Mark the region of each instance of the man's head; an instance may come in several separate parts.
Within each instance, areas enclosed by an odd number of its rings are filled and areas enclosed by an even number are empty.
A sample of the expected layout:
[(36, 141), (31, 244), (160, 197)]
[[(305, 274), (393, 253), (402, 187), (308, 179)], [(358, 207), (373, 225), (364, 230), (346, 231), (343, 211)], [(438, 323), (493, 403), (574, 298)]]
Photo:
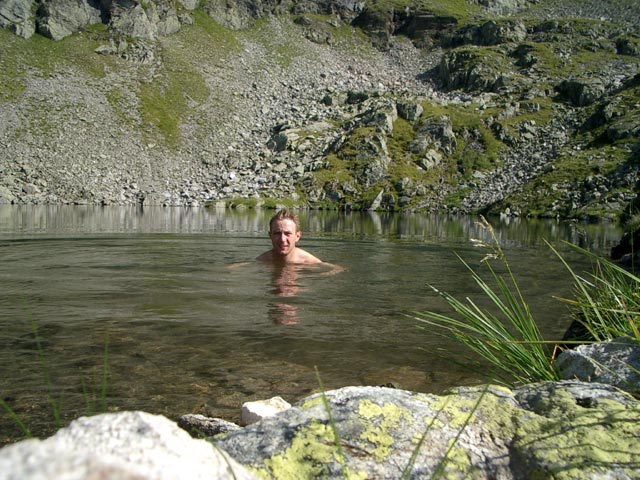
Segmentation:
[(298, 222), (293, 212), (286, 209), (282, 209), (273, 216), (270, 221), (270, 227), (269, 234), (273, 248), (273, 253), (275, 256), (285, 258), (295, 250), (296, 244), (299, 240), (301, 236)]

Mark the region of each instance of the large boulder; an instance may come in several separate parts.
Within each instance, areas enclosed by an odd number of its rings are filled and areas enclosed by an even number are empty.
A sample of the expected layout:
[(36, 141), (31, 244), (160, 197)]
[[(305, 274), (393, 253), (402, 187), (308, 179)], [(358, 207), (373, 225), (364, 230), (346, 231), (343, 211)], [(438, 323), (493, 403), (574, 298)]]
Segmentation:
[(326, 403), (320, 394), (309, 397), (285, 412), (265, 419), (244, 429), (216, 439), (217, 445), (237, 460), (267, 478), (399, 478), (405, 474), (410, 478), (430, 478), (437, 475), (449, 478), (492, 478), (505, 479), (548, 478), (556, 472), (562, 472), (560, 478), (638, 478), (640, 471), (637, 425), (640, 418), (640, 405), (636, 400), (610, 386), (575, 382), (539, 383), (516, 391), (494, 386), (456, 389), (445, 395), (437, 396), (381, 387), (348, 387), (326, 393)]
[(416, 137), (409, 147), (410, 151), (417, 154), (423, 154), (432, 150), (440, 151), (447, 155), (453, 154), (456, 149), (457, 144), (456, 137), (453, 131), (453, 126), (449, 117), (445, 115), (435, 117), (426, 119), (418, 128), (416, 133)]
[(473, 25), (467, 26), (452, 34), (445, 42), (452, 45), (464, 45), (469, 44), (482, 46), (499, 45), (505, 43), (516, 43), (525, 40), (527, 36), (527, 29), (523, 22), (518, 20), (507, 20), (499, 21), (491, 20), (478, 25)]
[(481, 50), (474, 47), (452, 50), (443, 55), (437, 68), (437, 76), (446, 89), (461, 89), (471, 92), (497, 92), (511, 84), (510, 72), (505, 70), (495, 62), (488, 61)]
[(254, 475), (206, 441), (193, 439), (173, 422), (164, 417), (141, 412), (121, 412), (77, 419), (66, 428), (60, 430), (53, 436), (45, 440), (32, 439), (8, 446), (0, 450), (0, 478), (20, 480), (41, 479), (67, 479), (71, 480), (90, 479), (114, 480), (177, 479), (255, 479)]
[(0, 27), (12, 30), (15, 34), (28, 39), (35, 33), (35, 20), (31, 10), (32, 4), (32, 0), (0, 0)]
[(607, 90), (607, 85), (603, 79), (596, 77), (586, 77), (584, 78), (579, 78), (564, 80), (555, 87), (556, 91), (568, 99), (574, 106), (581, 107), (590, 105), (601, 99), (604, 94)]
[(37, 32), (54, 40), (60, 40), (90, 25), (102, 22), (101, 15), (101, 10), (92, 2), (85, 0), (46, 0), (41, 3), (37, 13)]
[(160, 36), (170, 35), (177, 32), (180, 28), (180, 23), (175, 6), (172, 2), (151, 2), (144, 4), (140, 3), (132, 6), (114, 5), (111, 12), (111, 18), (109, 26), (111, 30), (124, 36), (146, 40), (153, 40)]

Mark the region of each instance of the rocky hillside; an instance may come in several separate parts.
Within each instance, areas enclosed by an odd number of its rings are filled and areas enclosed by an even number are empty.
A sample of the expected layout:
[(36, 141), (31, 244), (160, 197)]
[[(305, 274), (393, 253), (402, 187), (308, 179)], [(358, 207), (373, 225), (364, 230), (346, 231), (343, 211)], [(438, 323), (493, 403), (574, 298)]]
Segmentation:
[(0, 147), (0, 203), (56, 203), (190, 205), (223, 202), (236, 205), (298, 205), (316, 208), (372, 209), (499, 213), (573, 218), (616, 218), (637, 194), (640, 147), (640, 3), (629, 0), (448, 0), (421, 1), (281, 0), (184, 0), (101, 0), (0, 0)]

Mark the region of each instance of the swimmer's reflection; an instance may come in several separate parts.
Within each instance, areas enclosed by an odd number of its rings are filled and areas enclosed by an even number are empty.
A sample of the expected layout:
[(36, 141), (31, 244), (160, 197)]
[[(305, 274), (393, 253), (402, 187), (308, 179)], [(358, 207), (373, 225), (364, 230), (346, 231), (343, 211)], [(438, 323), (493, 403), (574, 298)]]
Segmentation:
[(299, 293), (305, 290), (300, 284), (300, 267), (294, 264), (279, 264), (273, 265), (272, 276), (272, 288), (271, 293), (277, 297), (277, 301), (270, 304), (268, 313), (270, 320), (277, 324), (288, 325), (294, 325), (299, 323), (298, 306), (285, 299), (294, 297)]

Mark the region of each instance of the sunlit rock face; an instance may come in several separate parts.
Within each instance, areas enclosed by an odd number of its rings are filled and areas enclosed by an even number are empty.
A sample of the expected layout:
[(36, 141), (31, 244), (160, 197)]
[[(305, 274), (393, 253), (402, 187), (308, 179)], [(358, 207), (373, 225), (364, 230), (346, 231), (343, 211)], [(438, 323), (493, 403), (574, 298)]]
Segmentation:
[[(326, 393), (326, 405), (321, 395), (311, 396), (287, 411), (219, 439), (216, 443), (241, 463), (271, 478), (398, 478), (409, 471), (414, 478), (428, 478), (439, 472), (453, 478), (472, 475), (481, 478), (528, 478), (563, 470), (569, 479), (613, 475), (617, 478), (633, 478), (640, 473), (640, 465), (633, 458), (639, 454), (633, 431), (640, 414), (640, 407), (637, 401), (611, 386), (576, 382), (533, 384), (513, 391), (499, 387), (458, 388), (446, 395), (438, 396), (380, 387), (348, 387)], [(584, 438), (597, 438), (597, 452), (592, 442), (585, 442)], [(602, 460), (600, 447), (606, 451), (606, 458)], [(617, 422), (608, 422), (612, 414)]]

